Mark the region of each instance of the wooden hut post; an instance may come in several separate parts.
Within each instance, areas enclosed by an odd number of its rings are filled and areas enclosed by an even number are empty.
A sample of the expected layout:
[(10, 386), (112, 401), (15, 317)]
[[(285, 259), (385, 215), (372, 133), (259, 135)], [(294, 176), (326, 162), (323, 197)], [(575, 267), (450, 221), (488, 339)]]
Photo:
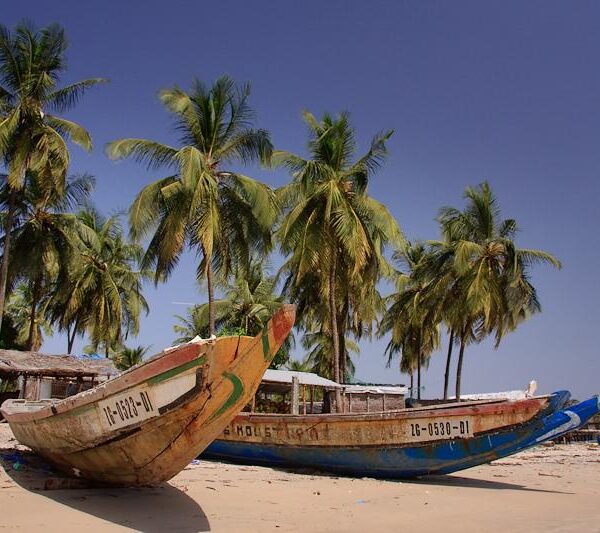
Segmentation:
[(382, 410), (385, 411), (386, 409), (386, 395), (387, 394), (383, 393), (382, 402)]
[(295, 414), (295, 415), (299, 414), (299, 380), (297, 376), (293, 376), (292, 379), (291, 403), (291, 414)]
[(26, 399), (27, 380), (27, 374), (23, 374), (22, 391), (20, 397), (20, 398), (25, 399)]
[(314, 414), (314, 385), (311, 385), (310, 388), (309, 393), (310, 391), (310, 410), (311, 414)]
[(368, 391), (366, 394), (366, 405), (367, 413), (370, 412), (369, 405), (369, 399), (370, 395)]
[(306, 415), (307, 413), (306, 400), (306, 385), (303, 385), (302, 388), (302, 393), (303, 411), (303, 415)]

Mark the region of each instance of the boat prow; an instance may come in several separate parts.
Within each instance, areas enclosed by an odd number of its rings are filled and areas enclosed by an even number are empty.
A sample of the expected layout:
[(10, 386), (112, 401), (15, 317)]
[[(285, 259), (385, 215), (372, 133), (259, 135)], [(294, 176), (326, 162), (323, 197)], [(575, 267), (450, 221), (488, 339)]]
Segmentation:
[(154, 485), (170, 479), (180, 471), (207, 446), (251, 399), (273, 357), (293, 326), (295, 312), (293, 306), (285, 305), (275, 314), (261, 333), (255, 337), (223, 337), (211, 340), (185, 344), (169, 349), (122, 374), (92, 389), (60, 401), (45, 401), (7, 400), (0, 409), (16, 438), (66, 472), (100, 482), (122, 486)]

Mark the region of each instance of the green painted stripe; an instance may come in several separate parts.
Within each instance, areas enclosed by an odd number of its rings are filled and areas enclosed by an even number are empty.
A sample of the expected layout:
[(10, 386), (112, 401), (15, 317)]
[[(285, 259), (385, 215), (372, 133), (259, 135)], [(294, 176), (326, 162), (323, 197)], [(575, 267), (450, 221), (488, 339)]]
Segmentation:
[(224, 372), (222, 377), (229, 379), (233, 385), (233, 389), (229, 397), (219, 409), (213, 414), (209, 420), (209, 422), (220, 416), (236, 403), (236, 401), (240, 398), (244, 391), (243, 383), (240, 378), (236, 375), (232, 373), (228, 372)]
[(263, 330), (261, 338), (262, 341), (263, 355), (265, 361), (270, 361), (272, 358), (268, 333), (269, 333), (269, 329), (267, 325)]
[(179, 366), (166, 371), (162, 373), (152, 377), (146, 381), (150, 384), (155, 384), (164, 381), (190, 369), (203, 364), (206, 362), (206, 356), (202, 356), (192, 360)]

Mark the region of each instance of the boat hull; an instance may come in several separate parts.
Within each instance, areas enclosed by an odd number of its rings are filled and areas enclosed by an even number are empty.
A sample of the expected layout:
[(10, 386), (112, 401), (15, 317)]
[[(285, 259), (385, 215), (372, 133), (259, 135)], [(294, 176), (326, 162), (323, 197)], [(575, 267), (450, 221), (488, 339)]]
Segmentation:
[(293, 308), (286, 307), (273, 317), (263, 332), (256, 337), (225, 337), (209, 343), (185, 345), (174, 349), (94, 389), (59, 402), (38, 402), (10, 401), (3, 404), (2, 411), (17, 439), (70, 474), (118, 486), (156, 485), (176, 475), (212, 441), (251, 398), (271, 360), (293, 325)]
[[(209, 446), (202, 456), (206, 458), (270, 466), (314, 468), (347, 475), (386, 478), (407, 478), (424, 475), (449, 473), (481, 464), (510, 455), (577, 428), (599, 411), (598, 398), (593, 398), (567, 410), (560, 410), (568, 396), (562, 392), (551, 396), (549, 402), (534, 416), (524, 422), (473, 434), (473, 436), (425, 442), (394, 444), (382, 443), (381, 432), (378, 439), (374, 438), (369, 442), (337, 445), (289, 444), (218, 439)], [(373, 435), (379, 430), (373, 426)], [(234, 424), (241, 420), (238, 416)], [(352, 440), (351, 434), (347, 440)]]

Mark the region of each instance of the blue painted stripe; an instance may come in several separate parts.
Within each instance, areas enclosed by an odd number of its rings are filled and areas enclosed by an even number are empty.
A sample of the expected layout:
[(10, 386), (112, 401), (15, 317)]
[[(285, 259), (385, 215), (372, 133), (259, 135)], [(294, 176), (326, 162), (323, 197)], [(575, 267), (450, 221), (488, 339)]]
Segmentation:
[[(444, 474), (475, 466), (513, 454), (577, 428), (600, 411), (598, 396), (567, 409), (559, 410), (535, 419), (514, 429), (481, 435), (473, 438), (424, 444), (419, 446), (372, 447), (339, 447), (287, 446), (215, 440), (205, 451), (202, 457), (271, 466), (309, 467), (356, 476), (366, 476), (386, 478), (403, 478), (431, 474)], [(566, 396), (561, 391), (553, 400), (553, 406), (563, 406)]]

